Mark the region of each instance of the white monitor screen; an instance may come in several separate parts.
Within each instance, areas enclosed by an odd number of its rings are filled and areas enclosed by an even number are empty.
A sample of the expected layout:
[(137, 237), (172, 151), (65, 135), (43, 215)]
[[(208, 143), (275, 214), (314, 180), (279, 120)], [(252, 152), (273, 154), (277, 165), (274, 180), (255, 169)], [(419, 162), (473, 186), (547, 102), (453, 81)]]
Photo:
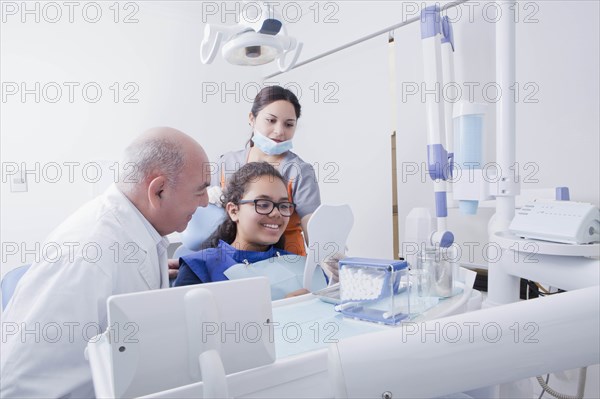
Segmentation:
[(275, 346), (273, 336), (272, 311), (269, 281), (263, 277), (220, 282), (112, 296), (108, 301), (108, 316), (115, 397), (140, 396), (201, 381), (198, 359), (200, 352), (207, 349), (219, 349), (225, 371), (228, 374), (272, 363), (275, 359)]

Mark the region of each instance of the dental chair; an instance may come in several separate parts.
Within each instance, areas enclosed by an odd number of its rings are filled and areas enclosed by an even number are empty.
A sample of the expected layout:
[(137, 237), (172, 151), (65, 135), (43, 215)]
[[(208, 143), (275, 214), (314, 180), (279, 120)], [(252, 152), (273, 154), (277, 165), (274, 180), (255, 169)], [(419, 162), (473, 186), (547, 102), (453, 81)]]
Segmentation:
[[(267, 398), (298, 397), (333, 397), (335, 391), (330, 382), (328, 366), (328, 348), (331, 342), (343, 342), (345, 337), (394, 329), (393, 327), (341, 318), (330, 306), (312, 294), (271, 302), (267, 278), (261, 277), (116, 296), (109, 299), (109, 330), (89, 343), (87, 351), (97, 397), (141, 397), (164, 398), (204, 397)], [(314, 213), (308, 225), (310, 244), (305, 267), (305, 283), (310, 287), (315, 270), (328, 256), (345, 252), (347, 238), (353, 223), (353, 216), (349, 206), (322, 205)], [(428, 318), (445, 316), (461, 312), (468, 305), (475, 273), (461, 270), (458, 280), (463, 284), (463, 294), (433, 312)], [(239, 329), (221, 325), (225, 321), (239, 324)], [(236, 336), (241, 339), (233, 343), (223, 340)], [(129, 328), (116, 336), (116, 327)], [(226, 335), (215, 340), (219, 331)], [(246, 348), (243, 342), (256, 344)]]
[(0, 283), (0, 287), (2, 295), (2, 310), (6, 309), (6, 307), (13, 295), (17, 285), (19, 281), (28, 269), (30, 268), (31, 264), (26, 264), (9, 271), (2, 279)]
[(179, 253), (182, 256), (189, 253), (200, 250), (202, 243), (204, 243), (222, 222), (226, 215), (224, 209), (214, 204), (209, 204), (205, 207), (198, 207), (189, 223), (187, 227), (181, 234), (182, 246), (176, 249), (175, 256)]
[[(201, 246), (210, 236), (222, 222), (225, 216), (224, 209), (211, 203), (204, 207), (198, 207), (189, 223), (187, 227), (181, 234), (181, 238), (182, 244), (174, 250), (172, 258), (176, 259), (200, 250)], [(175, 280), (171, 279), (169, 284), (172, 286)]]

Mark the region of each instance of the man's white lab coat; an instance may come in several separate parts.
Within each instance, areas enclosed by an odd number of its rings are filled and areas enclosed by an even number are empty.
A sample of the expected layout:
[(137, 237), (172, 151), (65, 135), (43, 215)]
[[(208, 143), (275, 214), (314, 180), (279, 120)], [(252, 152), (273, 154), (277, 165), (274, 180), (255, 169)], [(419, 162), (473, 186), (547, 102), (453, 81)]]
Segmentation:
[(166, 264), (159, 267), (156, 238), (151, 235), (141, 215), (129, 200), (113, 185), (107, 192), (82, 207), (57, 228), (43, 245), (40, 257), (22, 278), (2, 317), (1, 398), (16, 397), (68, 397), (77, 398), (94, 397), (90, 367), (83, 354), (88, 340), (107, 329), (106, 300), (111, 295), (168, 287), (168, 272)]

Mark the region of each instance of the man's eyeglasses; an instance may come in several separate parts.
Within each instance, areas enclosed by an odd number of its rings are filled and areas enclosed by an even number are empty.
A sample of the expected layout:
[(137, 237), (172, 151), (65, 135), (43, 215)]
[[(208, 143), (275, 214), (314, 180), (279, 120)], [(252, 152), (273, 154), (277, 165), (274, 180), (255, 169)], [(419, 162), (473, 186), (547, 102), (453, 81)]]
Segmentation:
[(257, 199), (253, 200), (242, 200), (238, 203), (245, 204), (254, 203), (255, 211), (259, 214), (264, 215), (268, 215), (272, 212), (275, 207), (279, 210), (280, 214), (285, 217), (290, 217), (293, 213), (295, 209), (296, 204), (286, 201), (277, 203), (273, 201), (266, 199)]

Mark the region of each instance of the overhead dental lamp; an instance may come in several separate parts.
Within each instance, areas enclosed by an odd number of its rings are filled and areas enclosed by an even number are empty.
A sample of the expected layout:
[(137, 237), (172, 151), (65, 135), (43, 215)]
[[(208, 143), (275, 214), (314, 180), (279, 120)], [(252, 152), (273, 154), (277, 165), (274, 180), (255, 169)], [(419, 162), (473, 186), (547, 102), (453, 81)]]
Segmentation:
[[(260, 3), (260, 15), (251, 19), (244, 10), (240, 12), (238, 25), (224, 26), (207, 24), (204, 30), (204, 35), (201, 45), (201, 61), (205, 64), (212, 63), (222, 43), (222, 56), (230, 63), (237, 65), (262, 65), (276, 60), (280, 71), (284, 72), (294, 67), (302, 48), (302, 43), (297, 42), (295, 38), (288, 36), (281, 17), (277, 15), (271, 5)], [(291, 62), (286, 64), (286, 56), (291, 55)]]

